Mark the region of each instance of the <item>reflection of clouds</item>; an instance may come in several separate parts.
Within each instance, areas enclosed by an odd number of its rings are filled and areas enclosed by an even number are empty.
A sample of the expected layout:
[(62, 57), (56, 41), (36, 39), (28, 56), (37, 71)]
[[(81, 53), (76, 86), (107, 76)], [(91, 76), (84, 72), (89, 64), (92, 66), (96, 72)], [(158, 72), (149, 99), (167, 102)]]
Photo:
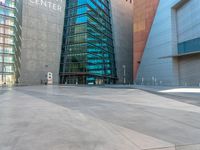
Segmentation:
[(5, 3), (5, 0), (0, 0), (0, 3)]
[(159, 92), (164, 93), (200, 93), (200, 88), (177, 88), (175, 89), (171, 89), (159, 91)]

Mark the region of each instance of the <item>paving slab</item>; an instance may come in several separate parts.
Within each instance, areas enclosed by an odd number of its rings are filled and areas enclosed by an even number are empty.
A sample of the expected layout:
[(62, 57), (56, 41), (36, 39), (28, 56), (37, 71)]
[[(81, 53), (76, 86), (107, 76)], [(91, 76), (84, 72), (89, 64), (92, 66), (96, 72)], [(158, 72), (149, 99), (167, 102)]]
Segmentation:
[(135, 89), (105, 88), (96, 87), (56, 86), (30, 86), (28, 87), (18, 87), (6, 90), (7, 91), (0, 95), (0, 150), (200, 150), (200, 107), (151, 93)]

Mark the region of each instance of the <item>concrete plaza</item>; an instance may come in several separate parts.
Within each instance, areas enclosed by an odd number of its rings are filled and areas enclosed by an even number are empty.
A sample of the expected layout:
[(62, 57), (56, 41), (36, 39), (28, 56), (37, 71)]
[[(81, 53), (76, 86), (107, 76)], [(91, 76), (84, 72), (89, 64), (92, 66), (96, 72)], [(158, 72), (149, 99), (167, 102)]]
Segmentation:
[(181, 99), (173, 95), (169, 96), (152, 93), (136, 89), (110, 88), (99, 87), (49, 86), (33, 86), (27, 87), (4, 88), (0, 89), (0, 150), (200, 150), (200, 110), (198, 96), (194, 99), (191, 98), (191, 102), (197, 102), (192, 104), (187, 96), (184, 100), (184, 94)]

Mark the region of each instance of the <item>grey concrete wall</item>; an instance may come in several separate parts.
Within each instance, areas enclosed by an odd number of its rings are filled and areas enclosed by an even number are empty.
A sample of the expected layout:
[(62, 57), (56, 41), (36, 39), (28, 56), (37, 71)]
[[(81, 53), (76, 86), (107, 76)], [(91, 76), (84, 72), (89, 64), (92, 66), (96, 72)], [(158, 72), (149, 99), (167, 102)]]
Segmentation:
[(53, 73), (54, 83), (58, 83), (59, 75), (60, 55), (61, 51), (62, 35), (64, 18), (65, 6), (65, 0), (46, 0), (42, 1), (38, 0), (23, 0), (23, 7), (22, 30), (22, 39), (21, 62), (21, 71), (20, 84), (40, 84), (41, 80), (46, 80), (45, 75), (48, 71)]
[(127, 66), (126, 67), (126, 83), (133, 83), (133, 53), (132, 55), (133, 47), (133, 1), (131, 4), (130, 1), (122, 0), (111, 0), (112, 17), (113, 25), (113, 35), (114, 39), (115, 55), (116, 61), (117, 73), (118, 79), (119, 77), (118, 83), (123, 83), (124, 76), (124, 72), (123, 65)]
[(180, 57), (179, 60), (179, 65), (180, 81), (180, 85), (195, 86), (200, 86), (200, 54), (197, 54), (188, 56)]
[(151, 30), (146, 46), (139, 71), (139, 74), (137, 78), (137, 83), (142, 84), (149, 84), (172, 85), (199, 85), (200, 79), (200, 54), (189, 55), (180, 57), (171, 57), (177, 54), (177, 43), (200, 37), (200, 17), (199, 13), (200, 7), (200, 0), (160, 0), (159, 6)]
[[(182, 7), (177, 10), (177, 32), (178, 42), (183, 42), (189, 40), (195, 39), (200, 37), (200, 17), (199, 13), (200, 9), (200, 1), (198, 0), (189, 0), (189, 1), (182, 6)], [(180, 85), (197, 86), (199, 86), (200, 84), (200, 54), (196, 54), (192, 55), (187, 55), (178, 59), (179, 67), (179, 74), (180, 80), (179, 78)]]
[(200, 17), (199, 13), (200, 9), (200, 0), (189, 0), (188, 2), (184, 4), (181, 8), (177, 10), (177, 32), (178, 42), (182, 42), (193, 39), (198, 38), (200, 37)]

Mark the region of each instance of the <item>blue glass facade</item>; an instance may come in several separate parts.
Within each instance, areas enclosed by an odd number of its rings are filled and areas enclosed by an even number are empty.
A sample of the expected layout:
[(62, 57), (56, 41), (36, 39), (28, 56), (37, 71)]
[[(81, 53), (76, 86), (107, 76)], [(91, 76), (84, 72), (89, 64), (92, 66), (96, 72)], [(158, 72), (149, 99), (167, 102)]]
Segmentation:
[(19, 81), (18, 80), (18, 79), (20, 75), (20, 70), (19, 72), (20, 64), (20, 59), (21, 39), (21, 19), (22, 13), (21, 6), (21, 2), (17, 0), (1, 0), (0, 3), (0, 84), (8, 84), (12, 85)]
[(110, 11), (110, 0), (66, 0), (65, 25), (64, 23), (63, 41), (61, 58), (60, 73), (60, 84), (93, 84), (114, 83), (116, 79), (116, 73), (113, 42)]
[(196, 38), (196, 39), (189, 40), (178, 44), (178, 54), (185, 54), (195, 52), (200, 52), (200, 38)]

